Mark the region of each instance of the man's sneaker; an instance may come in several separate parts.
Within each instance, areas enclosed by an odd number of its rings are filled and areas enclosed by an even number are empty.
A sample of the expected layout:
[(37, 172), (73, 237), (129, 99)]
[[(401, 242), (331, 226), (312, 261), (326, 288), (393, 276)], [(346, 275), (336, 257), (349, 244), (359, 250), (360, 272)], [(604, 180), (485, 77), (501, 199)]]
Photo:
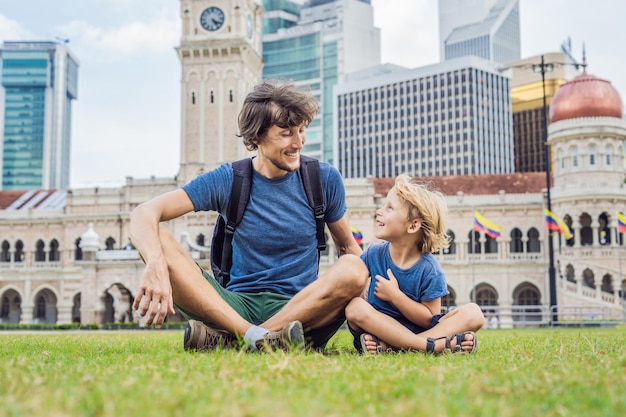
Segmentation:
[(225, 331), (213, 329), (200, 321), (193, 320), (189, 320), (186, 327), (184, 335), (184, 350), (195, 350), (200, 351), (213, 350), (217, 348), (231, 348), (237, 346), (238, 342), (235, 336)]
[(293, 321), (284, 326), (281, 331), (267, 333), (264, 338), (256, 342), (256, 346), (259, 351), (274, 350), (285, 350), (296, 349), (303, 350), (305, 347), (304, 331), (300, 321)]

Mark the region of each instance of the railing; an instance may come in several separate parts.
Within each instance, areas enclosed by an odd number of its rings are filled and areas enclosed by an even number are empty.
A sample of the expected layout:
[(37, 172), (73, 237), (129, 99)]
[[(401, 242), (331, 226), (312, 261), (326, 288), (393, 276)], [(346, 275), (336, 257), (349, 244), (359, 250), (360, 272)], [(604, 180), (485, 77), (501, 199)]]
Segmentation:
[(558, 318), (558, 322), (552, 324), (552, 326), (577, 327), (603, 327), (614, 326), (621, 323), (617, 320), (611, 319), (611, 311), (609, 307), (591, 306), (552, 306), (550, 310), (551, 315), (557, 314)]

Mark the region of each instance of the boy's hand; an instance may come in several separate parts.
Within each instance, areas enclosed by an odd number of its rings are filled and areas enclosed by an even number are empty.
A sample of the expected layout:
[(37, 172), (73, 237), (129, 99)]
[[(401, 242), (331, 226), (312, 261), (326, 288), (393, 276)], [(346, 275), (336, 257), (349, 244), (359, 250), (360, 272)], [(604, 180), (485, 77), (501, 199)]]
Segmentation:
[(375, 277), (376, 281), (374, 293), (380, 300), (391, 302), (396, 296), (400, 291), (397, 279), (395, 277), (390, 269), (387, 270), (388, 278), (378, 275)]

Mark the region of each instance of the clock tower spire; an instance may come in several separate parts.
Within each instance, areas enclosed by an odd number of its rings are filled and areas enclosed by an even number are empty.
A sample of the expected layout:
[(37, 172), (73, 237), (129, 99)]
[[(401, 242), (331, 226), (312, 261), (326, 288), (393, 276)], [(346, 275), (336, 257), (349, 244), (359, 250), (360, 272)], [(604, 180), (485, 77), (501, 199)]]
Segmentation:
[(180, 167), (177, 180), (181, 183), (186, 183), (202, 172), (216, 167), (222, 163), (236, 160), (249, 155), (238, 135), (237, 117), (245, 96), (261, 79), (262, 64), (261, 43), (263, 9), (260, 0), (180, 0), (182, 25), (181, 45), (176, 48), (182, 66), (181, 85), (181, 138)]

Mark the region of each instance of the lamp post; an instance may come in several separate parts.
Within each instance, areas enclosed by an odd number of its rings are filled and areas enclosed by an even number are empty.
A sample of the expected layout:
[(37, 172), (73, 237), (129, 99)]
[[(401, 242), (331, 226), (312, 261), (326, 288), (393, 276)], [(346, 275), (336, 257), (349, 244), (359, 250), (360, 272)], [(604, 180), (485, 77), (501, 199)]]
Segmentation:
[[(564, 66), (569, 65), (574, 66), (577, 70), (581, 65), (585, 67), (585, 58), (582, 65), (574, 62), (569, 63), (557, 62), (553, 62), (549, 63), (545, 62), (545, 56), (541, 55), (539, 64), (525, 64), (514, 66), (509, 66), (499, 69), (502, 71), (515, 68), (526, 69), (532, 69), (533, 73), (541, 73), (542, 89), (542, 133), (544, 141), (544, 156), (545, 160), (544, 164), (546, 176), (546, 203), (548, 211), (552, 211), (551, 202), (551, 172), (550, 149), (548, 144), (547, 113), (547, 102), (545, 74), (554, 70), (555, 66)], [(549, 286), (549, 294), (552, 325), (558, 323), (557, 298), (555, 261), (554, 256), (553, 232), (548, 230), (548, 250), (549, 264), (548, 268)]]
[[(550, 151), (548, 143), (547, 118), (547, 103), (545, 81), (545, 76), (546, 72), (551, 72), (554, 68), (554, 64), (550, 63), (545, 63), (544, 55), (541, 55), (541, 60), (540, 64), (531, 66), (535, 73), (541, 73), (542, 81), (542, 93), (543, 97), (542, 116), (542, 131), (544, 139), (544, 153), (546, 177), (546, 203), (548, 211), (552, 212), (551, 201), (551, 170)], [(550, 308), (552, 315), (552, 325), (558, 323), (556, 276), (554, 254), (553, 231), (548, 229), (548, 247), (549, 265), (548, 269), (549, 283)]]

